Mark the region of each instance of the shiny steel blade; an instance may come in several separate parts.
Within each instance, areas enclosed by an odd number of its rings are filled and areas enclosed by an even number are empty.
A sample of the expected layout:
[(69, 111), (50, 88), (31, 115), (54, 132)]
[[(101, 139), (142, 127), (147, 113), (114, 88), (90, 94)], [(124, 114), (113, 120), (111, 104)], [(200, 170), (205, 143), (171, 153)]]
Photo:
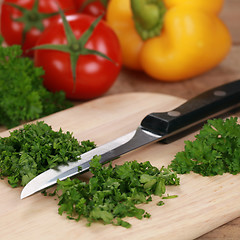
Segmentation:
[(89, 163), (95, 155), (101, 155), (102, 158), (100, 162), (103, 163), (116, 158), (123, 154), (142, 146), (169, 137), (185, 130), (208, 119), (228, 111), (239, 106), (240, 102), (240, 79), (209, 90), (191, 99), (174, 109), (168, 112), (159, 112), (151, 113), (144, 118), (137, 130), (86, 153), (81, 155), (81, 160), (70, 163), (66, 166), (59, 166), (57, 170), (51, 169), (41, 174), (28, 183), (23, 190), (21, 194), (21, 198), (24, 198), (36, 192), (44, 189), (56, 183), (58, 179), (63, 180), (79, 173), (78, 167), (81, 166), (82, 168), (81, 172), (85, 171), (89, 169)]
[[(80, 156), (81, 159), (75, 162), (71, 162), (67, 165), (62, 165), (57, 168), (59, 169), (50, 169), (44, 172), (33, 179), (25, 186), (21, 193), (21, 199), (22, 199), (53, 185), (56, 184), (57, 180), (63, 180), (67, 178), (83, 172), (89, 169), (89, 163), (93, 157), (97, 155), (101, 155), (101, 159), (100, 162), (103, 163), (114, 159), (128, 152), (147, 144), (160, 140), (164, 136), (156, 135), (139, 127), (134, 131), (129, 133), (114, 140), (85, 153)], [(79, 166), (81, 166), (81, 171), (79, 171)]]

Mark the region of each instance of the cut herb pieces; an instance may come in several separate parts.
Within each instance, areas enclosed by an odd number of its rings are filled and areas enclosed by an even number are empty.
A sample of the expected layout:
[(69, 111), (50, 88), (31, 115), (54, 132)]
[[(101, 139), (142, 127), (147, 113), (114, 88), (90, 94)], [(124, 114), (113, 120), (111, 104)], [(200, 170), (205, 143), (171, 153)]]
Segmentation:
[(237, 117), (232, 117), (225, 120), (221, 119), (215, 119), (209, 120), (195, 137), (197, 138), (193, 141), (186, 141), (184, 151), (177, 153), (170, 166), (174, 170), (178, 173), (184, 174), (185, 173), (189, 173), (191, 171), (198, 173), (204, 176), (221, 175), (224, 173), (236, 174), (240, 172), (240, 126), (237, 122)]
[(78, 156), (85, 152), (95, 148), (95, 143), (88, 141), (84, 141), (80, 144), (69, 132), (63, 133), (61, 129), (57, 132), (53, 131), (51, 127), (42, 121), (35, 124), (25, 124), (22, 129), (11, 131), (9, 137), (0, 138), (0, 177), (8, 177), (9, 184), (13, 187), (24, 186), (32, 179), (49, 168), (53, 168), (61, 164), (66, 164), (71, 161), (79, 160)]
[(159, 169), (151, 165), (150, 162), (139, 163), (136, 161), (126, 162), (122, 165), (116, 165), (114, 168), (111, 163), (107, 166), (103, 166), (99, 163), (100, 157), (95, 155), (90, 164), (90, 170), (93, 175), (90, 179), (88, 184), (78, 179), (67, 179), (63, 181), (58, 181), (56, 190), (59, 200), (59, 214), (61, 215), (65, 212), (70, 219), (80, 220), (83, 215), (88, 221), (88, 225), (96, 221), (101, 221), (105, 224), (119, 225), (128, 228), (132, 225), (122, 219), (125, 217), (135, 217), (139, 219), (145, 218), (149, 218), (150, 214), (143, 209), (137, 207), (136, 204), (147, 203), (152, 200), (151, 195), (156, 195), (161, 196), (165, 193), (166, 189), (165, 185), (179, 185), (179, 179), (176, 174), (176, 173), (167, 168), (163, 168)]
[(157, 205), (158, 206), (163, 206), (165, 204), (162, 200), (158, 202)]
[(164, 199), (170, 199), (177, 198), (179, 196), (177, 195), (168, 195), (164, 197), (161, 198)]
[[(43, 68), (35, 67), (32, 60), (26, 57), (21, 57), (22, 53), (21, 47), (18, 45), (15, 45), (7, 47), (0, 46), (0, 125), (3, 125), (9, 128), (16, 126), (25, 121), (33, 120), (38, 118), (43, 117), (58, 111), (71, 107), (72, 103), (66, 101), (64, 92), (59, 92), (53, 93), (46, 90), (43, 85), (43, 81), (42, 77), (44, 73)], [(0, 41), (0, 45), (2, 44), (3, 40), (1, 37)]]

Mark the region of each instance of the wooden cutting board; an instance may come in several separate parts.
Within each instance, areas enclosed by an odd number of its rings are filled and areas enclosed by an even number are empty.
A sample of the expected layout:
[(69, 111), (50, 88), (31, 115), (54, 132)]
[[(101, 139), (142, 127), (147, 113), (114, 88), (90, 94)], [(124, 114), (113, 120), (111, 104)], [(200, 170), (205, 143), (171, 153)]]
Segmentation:
[[(140, 220), (133, 218), (126, 219), (133, 225), (130, 229), (97, 223), (93, 223), (91, 227), (85, 227), (86, 221), (75, 222), (67, 219), (63, 216), (58, 215), (57, 201), (52, 197), (46, 197), (39, 193), (20, 201), (21, 188), (12, 189), (5, 180), (0, 181), (0, 239), (9, 240), (28, 240), (43, 239), (48, 240), (104, 239), (131, 240), (136, 239), (140, 240), (145, 239), (194, 239), (235, 218), (240, 216), (240, 175), (235, 176), (227, 174), (214, 177), (203, 177), (193, 173), (186, 175), (181, 175), (181, 186), (172, 186), (167, 188), (167, 194), (177, 194), (178, 198), (165, 200), (165, 206), (155, 206), (160, 199), (154, 196), (152, 203), (140, 205), (151, 214), (151, 218)], [(65, 131), (70, 131), (79, 141), (89, 139), (94, 141), (99, 145), (134, 130), (139, 124), (144, 116), (154, 111), (169, 111), (185, 101), (182, 99), (166, 95), (147, 93), (128, 93), (100, 98), (95, 100), (49, 116), (42, 119), (58, 131), (60, 127)], [(127, 154), (114, 162), (121, 165), (124, 161), (139, 160), (137, 161), (149, 161), (156, 167), (167, 166), (177, 152), (184, 149), (184, 140), (193, 140), (195, 133), (169, 144), (156, 143)], [(4, 131), (0, 136), (8, 136), (10, 132)], [(87, 173), (82, 176), (83, 179), (89, 178), (89, 174)]]

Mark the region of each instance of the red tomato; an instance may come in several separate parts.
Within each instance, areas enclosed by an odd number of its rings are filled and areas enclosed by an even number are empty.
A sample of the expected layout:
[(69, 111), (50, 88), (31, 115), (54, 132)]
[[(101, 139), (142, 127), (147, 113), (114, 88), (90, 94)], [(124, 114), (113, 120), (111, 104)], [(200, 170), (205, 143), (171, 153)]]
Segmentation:
[[(25, 23), (20, 22), (13, 20), (23, 16), (23, 13), (19, 10), (7, 4), (8, 3), (12, 3), (22, 7), (26, 9), (31, 10), (36, 0), (4, 0), (1, 9), (1, 32), (5, 40), (5, 42), (9, 45), (17, 44), (22, 45), (23, 50), (26, 55), (32, 55), (32, 53), (26, 53), (26, 50), (28, 50), (35, 46), (35, 44), (42, 32), (42, 31), (36, 28), (37, 27), (32, 27), (26, 34), (25, 41), (23, 38), (23, 30), (26, 25)], [(39, 0), (38, 9), (38, 13), (51, 13), (59, 11), (59, 7), (66, 11), (66, 14), (76, 13), (76, 9), (75, 4), (72, 0)], [(48, 26), (60, 16), (56, 16), (58, 15), (52, 17), (41, 20), (44, 29)], [(34, 16), (27, 16), (28, 22), (33, 23)]]
[[(104, 54), (113, 60), (115, 62), (112, 62), (101, 56), (91, 54), (87, 55), (81, 55), (77, 58), (76, 69), (76, 80), (73, 79), (73, 73), (71, 67), (70, 54), (56, 50), (43, 49), (39, 50), (35, 50), (34, 61), (36, 66), (42, 66), (45, 71), (44, 80), (44, 86), (49, 90), (54, 92), (62, 90), (66, 93), (66, 97), (70, 99), (79, 99), (83, 100), (95, 98), (105, 93), (112, 85), (115, 81), (120, 71), (122, 62), (120, 45), (117, 37), (113, 31), (102, 19), (95, 28), (92, 34), (86, 43), (84, 48), (98, 51)], [(67, 41), (63, 25), (62, 20), (58, 20), (55, 24), (46, 29), (38, 41), (37, 45), (51, 44), (66, 45)], [(89, 27), (96, 18), (85, 14), (75, 14), (66, 17), (76, 38), (78, 40)]]
[(105, 14), (106, 10), (104, 6), (101, 2), (100, 0), (97, 0), (88, 4), (81, 10), (81, 9), (83, 5), (87, 0), (75, 0), (76, 6), (78, 11), (82, 11), (80, 12), (83, 13), (97, 17), (102, 15)]

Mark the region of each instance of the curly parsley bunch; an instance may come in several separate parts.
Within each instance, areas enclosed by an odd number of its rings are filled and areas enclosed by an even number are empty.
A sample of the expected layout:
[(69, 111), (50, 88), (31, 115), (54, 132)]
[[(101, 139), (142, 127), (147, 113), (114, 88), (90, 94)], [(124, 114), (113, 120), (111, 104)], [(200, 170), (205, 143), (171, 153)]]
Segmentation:
[[(29, 58), (25, 57), (21, 57), (22, 51), (20, 45), (15, 45), (7, 47), (0, 46), (0, 124), (6, 126), (8, 129), (18, 125), (22, 122), (37, 119), (51, 114), (58, 111), (71, 107), (73, 104), (66, 100), (64, 91), (53, 93), (46, 90), (43, 85), (43, 80), (44, 70), (39, 67), (35, 67), (33, 61)], [(0, 38), (0, 45), (2, 44), (3, 40), (4, 39)]]
[(224, 173), (238, 174), (240, 171), (240, 126), (237, 122), (237, 118), (232, 117), (226, 120), (220, 119), (213, 119), (208, 121), (202, 128), (194, 141), (186, 141), (184, 151), (177, 153), (170, 166), (174, 170), (181, 174), (188, 173), (191, 171), (198, 173), (204, 176), (218, 175), (222, 175)]

